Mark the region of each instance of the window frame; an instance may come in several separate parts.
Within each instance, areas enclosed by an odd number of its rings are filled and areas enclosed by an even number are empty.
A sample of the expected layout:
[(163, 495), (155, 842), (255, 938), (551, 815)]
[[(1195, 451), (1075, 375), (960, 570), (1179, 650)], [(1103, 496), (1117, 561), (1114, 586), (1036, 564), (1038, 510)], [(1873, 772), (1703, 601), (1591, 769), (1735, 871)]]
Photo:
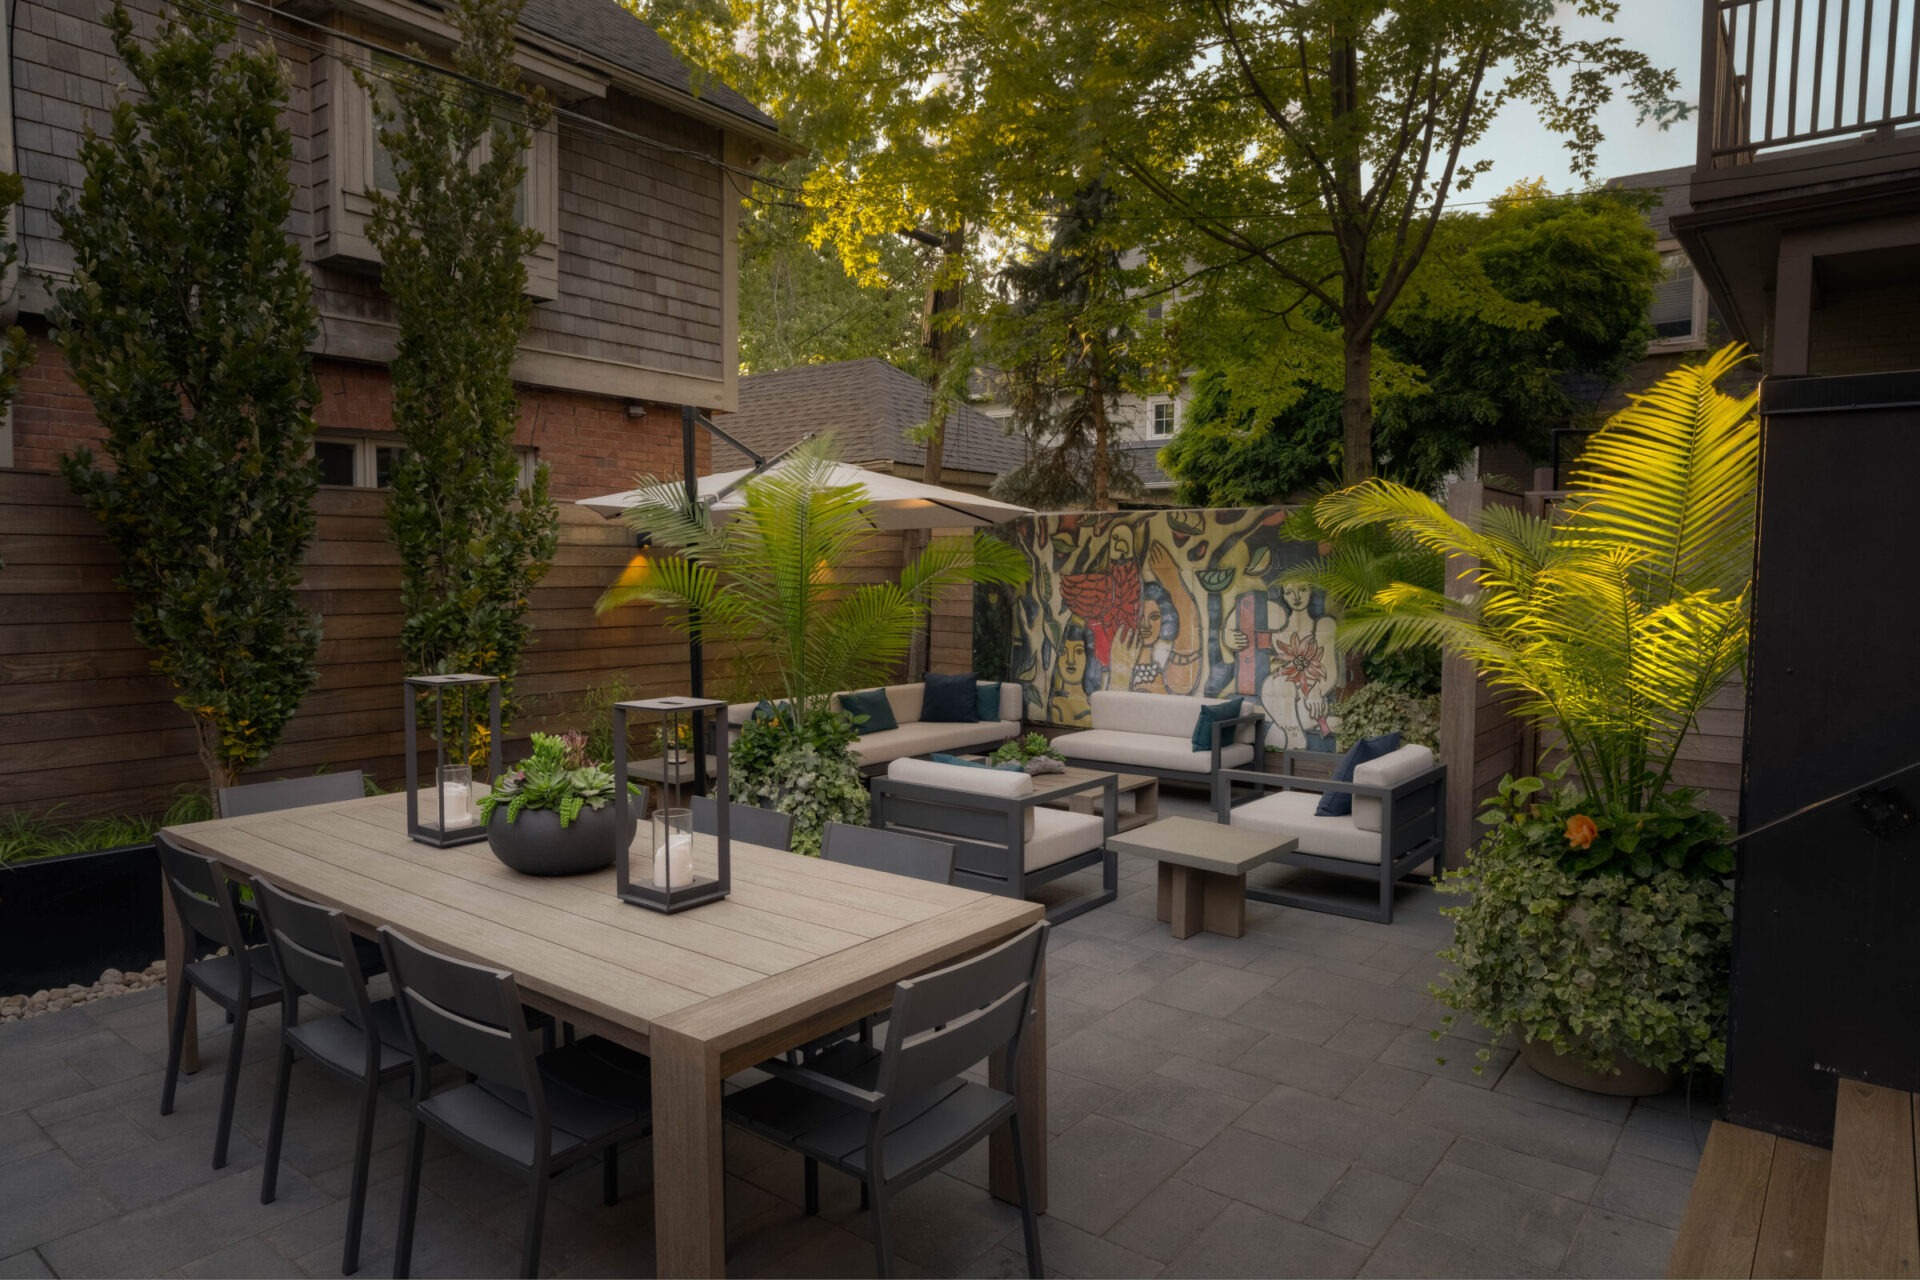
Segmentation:
[[(364, 40), (391, 50), (405, 41), (341, 15), (336, 21), (341, 33), (330, 38), (330, 50), (318, 57), (315, 74), (314, 134), (325, 133), (325, 150), (316, 144), (316, 181), (326, 213), (325, 229), (317, 237), (318, 258), (327, 263), (379, 266), (379, 255), (367, 233), (376, 181), (377, 121), (372, 94), (360, 84), (353, 71), (359, 63), (378, 57), (359, 42)], [(557, 114), (533, 134), (526, 156), (524, 183), (525, 226), (541, 234), (541, 243), (524, 257), (527, 273), (527, 296), (541, 302), (559, 298), (559, 136)]]
[[(405, 448), (398, 437), (390, 434), (366, 433), (323, 429), (314, 433), (313, 442), (316, 449), (323, 444), (348, 446), (354, 450), (353, 467), (354, 480), (350, 485), (338, 485), (321, 482), (319, 488), (330, 491), (387, 491), (389, 486), (378, 483), (380, 452), (385, 449), (400, 450)], [(535, 446), (515, 444), (513, 449), (520, 468), (519, 487), (522, 491), (530, 488), (540, 462), (539, 449)]]
[[(1656, 336), (1648, 341), (1647, 349), (1650, 354), (1679, 351), (1705, 349), (1708, 343), (1707, 326), (1709, 296), (1700, 271), (1676, 239), (1669, 238), (1656, 241), (1655, 252), (1661, 256), (1664, 271), (1667, 255), (1678, 254), (1685, 261), (1692, 276), (1690, 330), (1687, 334), (1664, 337)], [(1649, 323), (1653, 319), (1649, 311)]]
[[(1160, 439), (1170, 438), (1178, 432), (1178, 403), (1169, 399), (1158, 399), (1149, 402), (1148, 433), (1151, 438)], [(1161, 409), (1165, 410), (1166, 430), (1160, 430)]]

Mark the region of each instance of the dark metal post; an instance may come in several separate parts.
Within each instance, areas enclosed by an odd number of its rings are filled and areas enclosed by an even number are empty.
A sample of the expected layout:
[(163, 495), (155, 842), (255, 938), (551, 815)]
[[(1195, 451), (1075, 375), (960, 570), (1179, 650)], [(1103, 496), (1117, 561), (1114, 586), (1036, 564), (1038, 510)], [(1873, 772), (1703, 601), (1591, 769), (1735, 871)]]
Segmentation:
[[(699, 500), (695, 436), (700, 414), (697, 406), (682, 404), (682, 446), (683, 480), (688, 503), (697, 507)], [(703, 725), (703, 715), (697, 711), (692, 715), (691, 728), (694, 774), (693, 785), (696, 794), (704, 794), (707, 787)], [(695, 635), (689, 640), (689, 685), (692, 697), (704, 698), (703, 644)], [(716, 735), (724, 733), (724, 728), (716, 725)], [(719, 798), (723, 804), (728, 798), (723, 796)]]

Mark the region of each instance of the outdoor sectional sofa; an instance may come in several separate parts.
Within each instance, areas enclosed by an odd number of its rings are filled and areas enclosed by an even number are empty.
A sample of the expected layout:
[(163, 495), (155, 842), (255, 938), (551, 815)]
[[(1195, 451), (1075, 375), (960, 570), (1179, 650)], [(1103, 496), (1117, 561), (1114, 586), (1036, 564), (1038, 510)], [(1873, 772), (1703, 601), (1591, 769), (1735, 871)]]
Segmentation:
[(1196, 698), (1127, 691), (1097, 691), (1090, 694), (1091, 728), (1054, 737), (1052, 744), (1071, 765), (1091, 769), (1149, 775), (1211, 789), (1222, 769), (1259, 769), (1269, 725), (1258, 705), (1247, 699), (1241, 715), (1212, 725), (1208, 749), (1194, 749), (1192, 742), (1200, 708), (1229, 701), (1221, 698)]
[[(925, 685), (917, 683), (888, 686), (884, 690), (899, 727), (861, 735), (852, 745), (853, 755), (864, 774), (878, 773), (895, 759), (932, 754), (989, 750), (1021, 734), (1022, 690), (1018, 682), (1000, 684), (999, 719), (957, 722), (928, 722), (921, 719)], [(756, 704), (738, 703), (729, 707), (729, 721), (736, 727), (748, 721)], [(832, 705), (838, 710), (840, 694), (835, 694)]]

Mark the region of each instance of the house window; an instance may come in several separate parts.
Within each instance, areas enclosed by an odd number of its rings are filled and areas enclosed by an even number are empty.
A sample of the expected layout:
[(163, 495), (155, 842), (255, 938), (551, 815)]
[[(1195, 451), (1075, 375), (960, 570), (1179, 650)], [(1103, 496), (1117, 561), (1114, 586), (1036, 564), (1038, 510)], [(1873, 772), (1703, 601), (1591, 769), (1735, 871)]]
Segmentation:
[(1147, 304), (1146, 315), (1148, 320), (1154, 322), (1162, 321), (1164, 314), (1164, 306), (1162, 302), (1157, 301)]
[(1703, 289), (1695, 271), (1684, 252), (1675, 246), (1662, 250), (1662, 277), (1656, 286), (1650, 316), (1655, 332), (1653, 344), (1661, 348), (1704, 341), (1705, 298)]
[(1176, 406), (1171, 402), (1162, 401), (1151, 404), (1151, 434), (1158, 437), (1170, 436), (1174, 433), (1176, 425)]
[[(394, 462), (402, 451), (402, 446), (384, 442), (382, 437), (366, 436), (322, 435), (315, 439), (314, 454), (321, 485), (342, 488), (385, 489), (390, 487)], [(538, 449), (526, 446), (515, 446), (515, 456), (519, 466), (519, 486), (524, 489), (531, 485), (538, 465)]]
[[(377, 265), (378, 255), (366, 233), (372, 207), (369, 192), (397, 190), (393, 155), (381, 143), (376, 98), (390, 103), (394, 78), (430, 74), (417, 65), (390, 53), (367, 52), (362, 44), (342, 38), (333, 53), (319, 60), (315, 98), (325, 103), (324, 116), (316, 111), (316, 171), (322, 175), (316, 194), (324, 199), (327, 216), (316, 239), (317, 257), (330, 263)], [(541, 234), (542, 243), (526, 257), (529, 296), (546, 301), (558, 297), (558, 229), (559, 147), (557, 118), (535, 133), (525, 158), (525, 171), (514, 209), (522, 224)], [(400, 43), (354, 24), (350, 34), (381, 43)], [(361, 85), (355, 69), (366, 72), (371, 90)], [(344, 15), (338, 19), (343, 25), (354, 21)]]

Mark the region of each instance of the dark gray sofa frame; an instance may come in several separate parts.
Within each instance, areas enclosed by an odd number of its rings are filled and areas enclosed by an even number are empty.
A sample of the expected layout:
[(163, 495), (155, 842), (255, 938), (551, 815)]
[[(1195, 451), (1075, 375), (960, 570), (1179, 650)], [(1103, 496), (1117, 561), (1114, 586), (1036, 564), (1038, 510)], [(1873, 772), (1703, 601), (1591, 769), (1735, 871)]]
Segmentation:
[(1230, 823), (1234, 784), (1246, 784), (1258, 790), (1289, 789), (1321, 793), (1345, 791), (1356, 797), (1374, 797), (1381, 802), (1381, 859), (1375, 864), (1298, 852), (1280, 854), (1276, 861), (1317, 871), (1378, 880), (1378, 907), (1368, 908), (1338, 899), (1249, 885), (1248, 898), (1381, 923), (1392, 923), (1394, 884), (1416, 866), (1432, 858), (1437, 865), (1444, 855), (1446, 767), (1443, 763), (1390, 788), (1295, 775), (1296, 762), (1313, 761), (1325, 765), (1329, 774), (1341, 758), (1340, 754), (1290, 749), (1281, 754), (1280, 773), (1234, 770), (1219, 772), (1215, 789), (1216, 816), (1221, 823)]
[[(872, 781), (871, 827), (933, 837), (954, 845), (953, 885), (1025, 900), (1031, 888), (1096, 865), (1102, 868), (1102, 890), (1048, 909), (1049, 922), (1058, 923), (1115, 900), (1117, 896), (1117, 856), (1106, 846), (1117, 830), (1117, 780), (1111, 773), (1074, 786), (1047, 789), (1038, 794), (1012, 799), (878, 777)], [(1092, 789), (1103, 792), (1103, 835), (1100, 847), (1033, 871), (1024, 870), (1026, 812), (1044, 803)]]

